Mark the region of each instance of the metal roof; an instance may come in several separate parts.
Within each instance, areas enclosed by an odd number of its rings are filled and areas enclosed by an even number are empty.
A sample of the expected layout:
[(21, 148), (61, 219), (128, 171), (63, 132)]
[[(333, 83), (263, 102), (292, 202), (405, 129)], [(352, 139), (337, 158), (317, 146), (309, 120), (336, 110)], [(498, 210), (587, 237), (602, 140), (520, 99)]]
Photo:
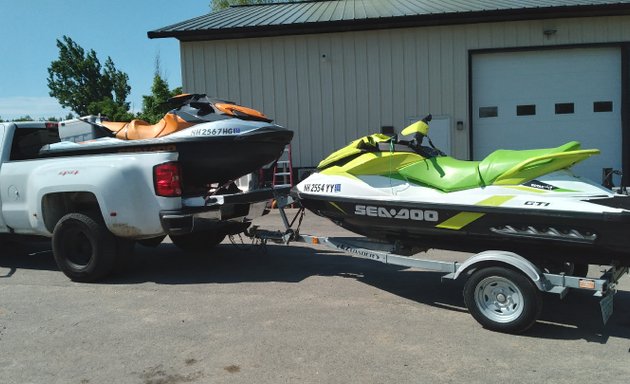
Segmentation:
[(285, 35), (418, 26), (437, 25), (568, 17), (582, 17), (630, 14), (630, 0), (464, 0), (338, 0), (316, 1), (302, 1), (240, 6), (235, 6), (148, 32), (149, 38), (175, 37), (181, 40), (207, 40)]

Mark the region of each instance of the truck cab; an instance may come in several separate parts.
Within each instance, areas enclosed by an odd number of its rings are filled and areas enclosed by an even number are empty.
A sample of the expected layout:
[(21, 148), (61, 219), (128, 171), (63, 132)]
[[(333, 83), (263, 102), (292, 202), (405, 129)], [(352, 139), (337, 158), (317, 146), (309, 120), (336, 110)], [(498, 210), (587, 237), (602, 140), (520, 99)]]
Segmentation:
[(60, 142), (57, 123), (49, 122), (13, 122), (9, 123), (0, 123), (0, 207), (0, 231), (13, 233), (15, 228), (22, 230), (31, 226), (28, 210), (26, 206), (27, 184), (30, 173), (28, 168), (23, 166), (24, 161), (32, 160), (38, 157), (39, 150), (43, 145)]

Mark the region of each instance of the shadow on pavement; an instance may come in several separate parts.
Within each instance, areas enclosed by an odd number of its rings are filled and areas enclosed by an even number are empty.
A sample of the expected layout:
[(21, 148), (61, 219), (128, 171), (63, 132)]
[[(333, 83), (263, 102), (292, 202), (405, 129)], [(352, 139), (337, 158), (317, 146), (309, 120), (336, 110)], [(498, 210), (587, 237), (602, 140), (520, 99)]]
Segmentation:
[[(442, 273), (415, 270), (352, 257), (327, 249), (304, 246), (268, 246), (265, 254), (258, 248), (243, 250), (224, 244), (203, 255), (188, 255), (178, 250), (171, 244), (162, 244), (158, 249), (138, 249), (136, 267), (109, 282), (113, 284), (130, 284), (151, 281), (164, 284), (263, 282), (267, 281), (282, 282), (299, 282), (311, 276), (338, 276), (351, 278), (401, 297), (420, 303), (454, 311), (467, 312), (462, 296), (463, 282), (441, 282)], [(615, 312), (605, 327), (602, 323), (598, 300), (588, 292), (574, 291), (561, 300), (557, 295), (544, 295), (543, 311), (539, 321), (525, 336), (529, 337), (555, 339), (584, 339), (590, 342), (605, 343), (610, 336), (630, 339), (630, 292), (620, 291), (615, 298)]]
[[(194, 284), (227, 284), (243, 282), (299, 282), (311, 276), (338, 276), (350, 278), (416, 302), (454, 311), (467, 312), (462, 297), (463, 282), (441, 282), (442, 273), (413, 270), (357, 258), (319, 248), (304, 246), (285, 246), (269, 245), (264, 253), (260, 247), (235, 247), (225, 243), (203, 254), (186, 254), (167, 242), (156, 248), (137, 247), (132, 263), (125, 269), (103, 283), (108, 284), (137, 284), (149, 282), (171, 285)], [(555, 295), (544, 295), (543, 311), (537, 324), (523, 336), (528, 337), (564, 340), (581, 339), (597, 343), (606, 343), (609, 337), (630, 338), (630, 292), (620, 290), (615, 297), (615, 312), (605, 327), (602, 323), (598, 300), (588, 292), (574, 291), (561, 300)], [(50, 251), (17, 245), (12, 249), (3, 249), (0, 264), (4, 269), (0, 274), (0, 278), (9, 278), (18, 269), (58, 270)]]
[(29, 243), (5, 242), (1, 243), (0, 266), (0, 279), (13, 276), (18, 269), (47, 270), (53, 271), (58, 270), (51, 251), (49, 242), (44, 242), (38, 241)]

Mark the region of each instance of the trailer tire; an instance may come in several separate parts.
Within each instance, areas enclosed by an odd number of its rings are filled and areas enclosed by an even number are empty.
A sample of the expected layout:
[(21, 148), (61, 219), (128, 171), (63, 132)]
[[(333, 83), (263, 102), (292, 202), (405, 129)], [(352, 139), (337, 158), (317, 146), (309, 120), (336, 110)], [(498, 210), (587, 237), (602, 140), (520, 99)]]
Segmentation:
[(177, 247), (186, 252), (197, 253), (202, 253), (214, 247), (223, 241), (226, 235), (221, 232), (207, 232), (196, 232), (180, 235), (169, 235), (172, 241)]
[(73, 281), (82, 282), (96, 282), (111, 273), (115, 266), (119, 247), (117, 239), (106, 227), (102, 221), (81, 213), (70, 213), (62, 217), (56, 225), (53, 232), (52, 245), (55, 260), (60, 270)]
[(515, 270), (503, 267), (488, 267), (480, 269), (473, 273), (466, 283), (464, 289), (464, 301), (471, 314), (483, 327), (495, 331), (509, 333), (521, 333), (533, 326), (539, 316), (542, 309), (542, 297), (541, 293), (531, 280), (523, 274)]

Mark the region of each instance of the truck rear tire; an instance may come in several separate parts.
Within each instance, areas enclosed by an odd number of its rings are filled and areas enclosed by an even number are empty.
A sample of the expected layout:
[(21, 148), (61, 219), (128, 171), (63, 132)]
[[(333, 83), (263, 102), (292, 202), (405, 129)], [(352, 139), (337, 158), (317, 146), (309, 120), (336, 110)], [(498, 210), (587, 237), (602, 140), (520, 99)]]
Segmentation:
[(474, 272), (464, 286), (464, 301), (471, 314), (483, 327), (495, 331), (510, 333), (522, 333), (531, 327), (537, 320), (542, 309), (542, 296), (540, 292), (530, 279), (520, 272), (504, 267), (487, 267)]
[(82, 282), (95, 282), (110, 274), (116, 265), (117, 255), (120, 248), (116, 237), (111, 233), (101, 221), (81, 213), (71, 213), (62, 217), (56, 225), (53, 232), (52, 245), (55, 260), (60, 270), (73, 281)]
[(194, 253), (200, 253), (208, 250), (219, 244), (227, 236), (221, 232), (193, 232), (188, 234), (178, 235), (170, 235), (171, 241), (179, 248), (184, 251)]

